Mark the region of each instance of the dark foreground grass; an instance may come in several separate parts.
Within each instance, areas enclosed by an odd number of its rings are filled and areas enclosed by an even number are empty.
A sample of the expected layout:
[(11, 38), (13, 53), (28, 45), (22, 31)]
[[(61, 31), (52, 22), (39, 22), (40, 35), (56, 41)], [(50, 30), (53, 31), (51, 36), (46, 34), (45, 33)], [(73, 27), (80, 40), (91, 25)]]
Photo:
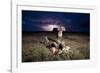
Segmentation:
[[(76, 34), (72, 35), (74, 34), (68, 35), (70, 34), (64, 34), (65, 36), (64, 35), (64, 40), (66, 44), (66, 46), (70, 46), (71, 47), (68, 51), (64, 51), (60, 54), (58, 55), (54, 55), (50, 52), (48, 48), (47, 49), (45, 45), (44, 47), (44, 44), (40, 42), (43, 42), (43, 37), (42, 37), (44, 34), (45, 33), (40, 33), (42, 34), (33, 34), (23, 35), (22, 42), (22, 62), (34, 62), (49, 61), (60, 61), (67, 60), (65, 61), (70, 60), (85, 60), (90, 59), (90, 49), (89, 40), (89, 36), (85, 35), (78, 35)], [(48, 35), (46, 32), (45, 36), (46, 35), (52, 38), (55, 38), (55, 35), (52, 35), (48, 33)]]
[(87, 44), (86, 46), (74, 49), (70, 49), (69, 51), (64, 51), (60, 54), (58, 55), (54, 55), (48, 50), (50, 49), (44, 48), (36, 48), (29, 50), (23, 49), (22, 52), (23, 52), (22, 55), (23, 58), (22, 59), (23, 62), (31, 62), (44, 61), (53, 61), (66, 60), (76, 60), (89, 59), (90, 55), (88, 47), (89, 49), (89, 47)]

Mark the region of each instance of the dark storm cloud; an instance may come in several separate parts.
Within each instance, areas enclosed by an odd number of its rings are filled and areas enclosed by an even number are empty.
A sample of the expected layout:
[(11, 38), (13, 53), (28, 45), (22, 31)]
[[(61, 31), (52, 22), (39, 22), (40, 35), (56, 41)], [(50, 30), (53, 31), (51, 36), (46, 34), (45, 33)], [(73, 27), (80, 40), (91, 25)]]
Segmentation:
[(46, 31), (40, 28), (47, 25), (63, 25), (66, 29), (66, 31), (73, 32), (89, 32), (90, 28), (89, 29), (90, 25), (90, 14), (88, 13), (78, 13), (64, 12), (54, 12), (40, 11), (35, 11), (23, 10), (22, 13), (22, 30), (25, 31)]

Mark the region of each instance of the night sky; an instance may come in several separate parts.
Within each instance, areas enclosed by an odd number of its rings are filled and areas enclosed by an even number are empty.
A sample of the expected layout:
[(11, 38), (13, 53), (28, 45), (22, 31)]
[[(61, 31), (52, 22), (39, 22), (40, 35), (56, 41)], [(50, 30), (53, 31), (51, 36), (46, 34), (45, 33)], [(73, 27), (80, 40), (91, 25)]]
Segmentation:
[(59, 28), (59, 26), (63, 26), (66, 32), (68, 31), (69, 32), (89, 32), (90, 30), (90, 14), (88, 13), (80, 13), (64, 12), (56, 12), (40, 11), (34, 11), (26, 10), (22, 10), (22, 31), (34, 31), (32, 32), (37, 31), (52, 31), (54, 27), (55, 28)]

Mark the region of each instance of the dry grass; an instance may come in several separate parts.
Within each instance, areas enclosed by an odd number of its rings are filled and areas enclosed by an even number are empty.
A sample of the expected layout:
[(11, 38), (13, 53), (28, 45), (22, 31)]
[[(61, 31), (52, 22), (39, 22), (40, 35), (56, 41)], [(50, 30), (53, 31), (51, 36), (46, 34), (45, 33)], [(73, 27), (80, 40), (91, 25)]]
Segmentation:
[(65, 35), (64, 33), (64, 37), (63, 37), (66, 44), (66, 45), (71, 47), (69, 51), (65, 52), (61, 53), (63, 54), (58, 55), (54, 55), (50, 52), (48, 48), (46, 48), (46, 47), (43, 43), (44, 41), (43, 36), (45, 35), (53, 39), (56, 39), (55, 34), (47, 33), (42, 33), (38, 34), (36, 33), (32, 33), (34, 34), (26, 35), (23, 34), (22, 47), (22, 62), (31, 62), (46, 61), (53, 61), (68, 60), (76, 60), (89, 59), (90, 57), (89, 37), (88, 35), (83, 35), (71, 34), (71, 35), (66, 33)]

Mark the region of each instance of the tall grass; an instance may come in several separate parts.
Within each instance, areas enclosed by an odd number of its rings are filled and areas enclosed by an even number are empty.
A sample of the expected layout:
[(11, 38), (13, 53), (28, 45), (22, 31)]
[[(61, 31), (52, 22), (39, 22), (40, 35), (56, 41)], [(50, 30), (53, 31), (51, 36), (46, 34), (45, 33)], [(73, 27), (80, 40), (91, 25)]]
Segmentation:
[(58, 55), (54, 55), (50, 52), (48, 48), (34, 48), (29, 50), (28, 48), (28, 50), (23, 48), (22, 53), (22, 61), (25, 62), (31, 62), (44, 61), (53, 61), (66, 60), (76, 60), (89, 59), (90, 57), (89, 45), (86, 45), (79, 48), (78, 48), (74, 49), (76, 48), (72, 49), (74, 48), (71, 49), (67, 52), (62, 52), (62, 53)]

